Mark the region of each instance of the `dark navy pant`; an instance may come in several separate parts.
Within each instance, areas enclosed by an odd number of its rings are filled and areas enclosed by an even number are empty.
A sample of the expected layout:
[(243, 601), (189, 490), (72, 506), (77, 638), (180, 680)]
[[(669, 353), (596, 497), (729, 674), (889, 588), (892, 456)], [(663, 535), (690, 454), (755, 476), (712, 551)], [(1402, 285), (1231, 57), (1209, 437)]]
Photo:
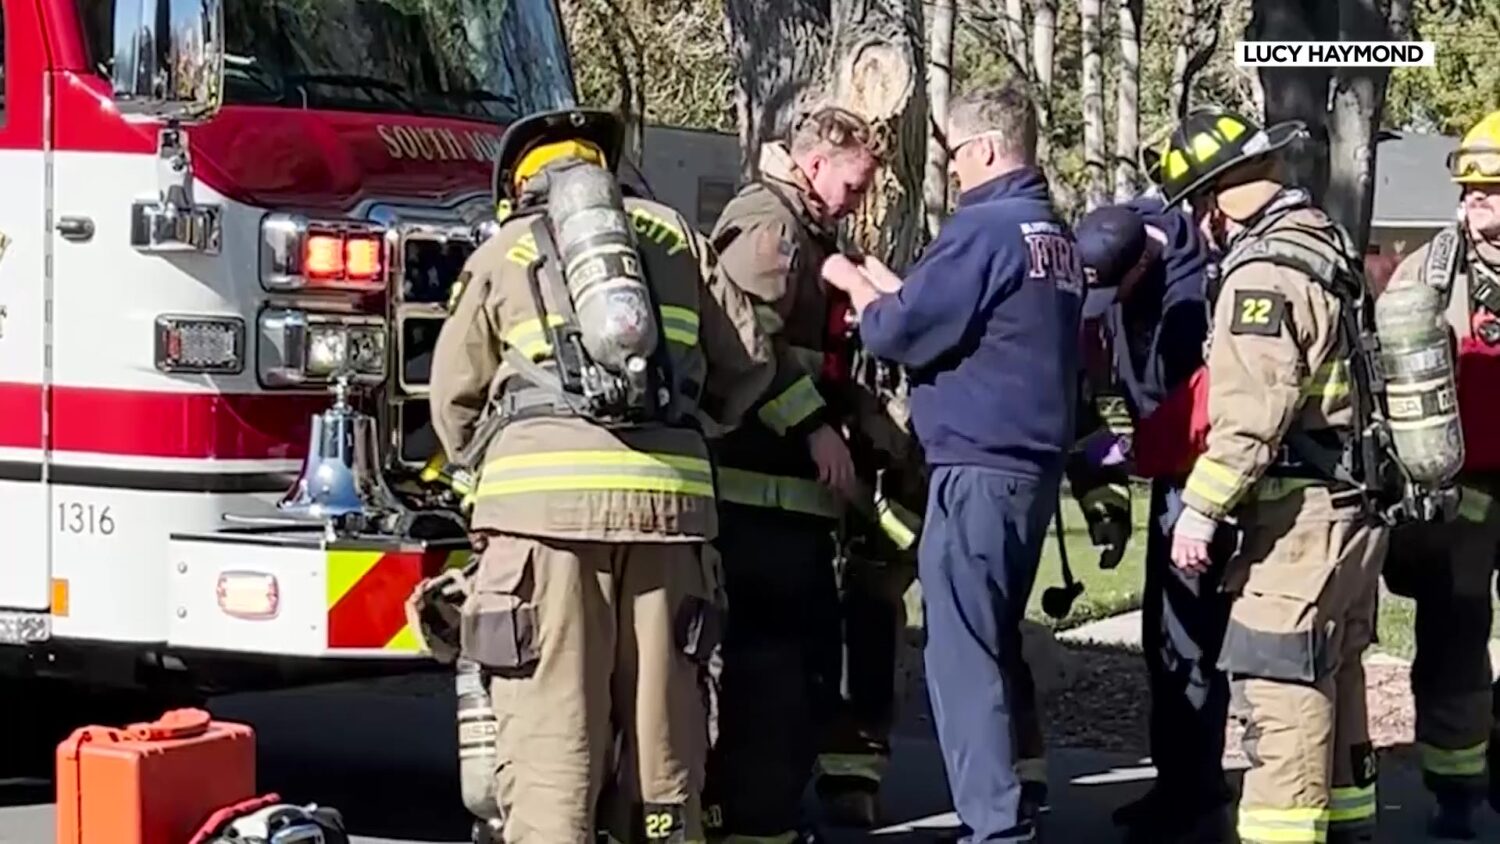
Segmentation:
[(1017, 712), (1028, 704), (1020, 698), (1026, 678), (1019, 627), (1032, 589), (1049, 523), (1055, 511), (1060, 471), (1037, 480), (972, 466), (939, 466), (934, 469), (918, 555), (927, 637), (924, 656), (929, 694), (955, 808), (967, 832), (964, 842), (996, 842), (1023, 840), (1018, 813), (1020, 785), (1015, 769)]
[(1228, 678), (1216, 666), (1230, 614), (1230, 596), (1220, 590), (1221, 575), (1234, 549), (1234, 531), (1221, 529), (1210, 549), (1215, 564), (1204, 574), (1196, 577), (1180, 574), (1171, 560), (1171, 535), (1182, 506), (1179, 488), (1160, 479), (1153, 484), (1146, 545), (1143, 608), (1143, 648), (1151, 688), (1150, 743), (1152, 760), (1157, 770), (1157, 785), (1186, 815), (1213, 809), (1233, 798), (1222, 769), (1229, 692)]

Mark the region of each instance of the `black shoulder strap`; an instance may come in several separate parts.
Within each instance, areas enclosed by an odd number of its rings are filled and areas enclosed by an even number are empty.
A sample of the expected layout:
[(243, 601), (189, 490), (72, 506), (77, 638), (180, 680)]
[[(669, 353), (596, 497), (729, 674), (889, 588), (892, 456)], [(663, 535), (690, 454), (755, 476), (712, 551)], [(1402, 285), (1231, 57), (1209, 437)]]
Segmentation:
[(1456, 223), (1441, 230), (1430, 243), (1421, 268), (1421, 277), (1423, 282), (1434, 288), (1440, 295), (1445, 307), (1449, 301), (1454, 283), (1464, 260), (1465, 244), (1463, 235)]

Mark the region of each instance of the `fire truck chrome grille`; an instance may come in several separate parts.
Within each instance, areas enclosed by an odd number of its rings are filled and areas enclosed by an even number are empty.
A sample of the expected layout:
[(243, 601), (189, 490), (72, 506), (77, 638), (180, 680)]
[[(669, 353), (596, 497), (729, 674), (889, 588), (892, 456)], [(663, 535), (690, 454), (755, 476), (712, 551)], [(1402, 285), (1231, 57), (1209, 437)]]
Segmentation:
[(400, 258), (399, 271), (392, 280), (392, 320), (395, 349), (395, 382), (391, 397), (391, 435), (399, 462), (412, 467), (422, 465), (441, 448), (431, 424), (428, 397), (433, 355), (440, 329), (448, 314), (448, 306), (453, 286), (477, 244), (469, 230), (419, 224), (402, 228), (397, 248)]
[(427, 239), (414, 234), (408, 236), (402, 245), (402, 270), (400, 300), (408, 304), (420, 303), (446, 305), (452, 285), (460, 273), (465, 262), (476, 246), (471, 241), (451, 239)]

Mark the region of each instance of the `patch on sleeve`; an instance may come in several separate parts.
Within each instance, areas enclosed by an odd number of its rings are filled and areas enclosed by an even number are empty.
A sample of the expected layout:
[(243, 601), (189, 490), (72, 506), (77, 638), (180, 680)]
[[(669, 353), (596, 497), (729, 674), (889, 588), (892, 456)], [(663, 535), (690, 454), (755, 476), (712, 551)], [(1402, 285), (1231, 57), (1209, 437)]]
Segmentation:
[(1229, 329), (1230, 334), (1243, 335), (1277, 336), (1280, 332), (1286, 305), (1285, 295), (1271, 291), (1246, 289), (1235, 292), (1232, 320)]
[(472, 277), (472, 273), (467, 270), (463, 270), (451, 286), (447, 302), (447, 310), (451, 315), (456, 309), (458, 304)]
[(794, 239), (779, 227), (767, 226), (757, 231), (756, 260), (760, 266), (783, 273), (789, 272), (795, 261), (798, 249)]

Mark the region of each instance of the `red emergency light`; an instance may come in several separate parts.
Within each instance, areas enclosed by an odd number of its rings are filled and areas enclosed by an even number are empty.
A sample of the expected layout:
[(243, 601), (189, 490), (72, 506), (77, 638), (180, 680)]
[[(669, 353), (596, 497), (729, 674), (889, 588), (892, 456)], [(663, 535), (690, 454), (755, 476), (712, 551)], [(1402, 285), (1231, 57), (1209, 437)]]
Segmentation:
[(378, 235), (347, 233), (309, 233), (304, 240), (302, 271), (311, 284), (347, 287), (379, 287), (383, 282), (383, 242)]

